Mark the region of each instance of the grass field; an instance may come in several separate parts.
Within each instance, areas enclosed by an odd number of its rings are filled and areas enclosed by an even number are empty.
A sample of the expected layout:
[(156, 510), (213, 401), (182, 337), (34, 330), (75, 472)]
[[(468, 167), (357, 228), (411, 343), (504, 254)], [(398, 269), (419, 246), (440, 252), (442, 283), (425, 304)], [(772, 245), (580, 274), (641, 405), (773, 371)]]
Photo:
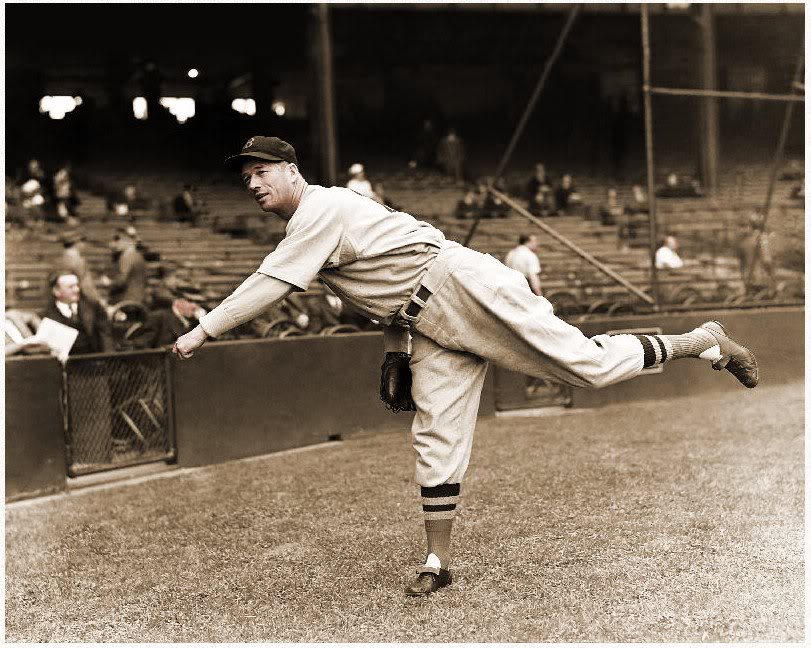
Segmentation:
[(426, 599), (406, 599), (400, 592), (424, 553), (417, 489), (412, 482), (412, 456), (405, 434), (366, 434), (330, 446), (187, 471), (164, 478), (7, 507), (6, 514), (6, 641), (162, 641), (567, 642), (801, 641), (804, 636), (804, 385), (796, 384), (697, 398), (634, 404), (539, 418), (487, 419), (480, 423), (455, 534), (454, 585)]

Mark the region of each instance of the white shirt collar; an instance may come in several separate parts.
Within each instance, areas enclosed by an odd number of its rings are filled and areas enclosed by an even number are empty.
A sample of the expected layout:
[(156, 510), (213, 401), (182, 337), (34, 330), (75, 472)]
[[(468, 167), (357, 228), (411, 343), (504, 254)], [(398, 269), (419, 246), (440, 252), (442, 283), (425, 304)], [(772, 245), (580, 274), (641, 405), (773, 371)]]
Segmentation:
[(55, 300), (55, 303), (60, 312), (67, 318), (72, 318), (73, 314), (77, 313), (78, 308), (78, 304), (69, 304), (65, 303)]

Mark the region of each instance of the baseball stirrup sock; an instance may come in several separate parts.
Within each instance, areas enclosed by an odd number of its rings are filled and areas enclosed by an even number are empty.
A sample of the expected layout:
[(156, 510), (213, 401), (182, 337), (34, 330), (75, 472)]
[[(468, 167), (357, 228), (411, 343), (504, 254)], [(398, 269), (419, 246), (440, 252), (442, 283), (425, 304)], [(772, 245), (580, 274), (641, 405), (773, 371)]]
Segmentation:
[(445, 484), (433, 487), (421, 487), (422, 506), (426, 533), (428, 555), (433, 554), (439, 558), (442, 568), (447, 569), (450, 559), (450, 543), (452, 527), (460, 494), (460, 484)]
[(702, 328), (698, 328), (688, 333), (680, 335), (635, 335), (643, 347), (644, 359), (643, 364), (645, 368), (658, 364), (662, 364), (670, 360), (684, 358), (700, 358), (715, 361), (721, 357), (717, 340), (712, 333)]

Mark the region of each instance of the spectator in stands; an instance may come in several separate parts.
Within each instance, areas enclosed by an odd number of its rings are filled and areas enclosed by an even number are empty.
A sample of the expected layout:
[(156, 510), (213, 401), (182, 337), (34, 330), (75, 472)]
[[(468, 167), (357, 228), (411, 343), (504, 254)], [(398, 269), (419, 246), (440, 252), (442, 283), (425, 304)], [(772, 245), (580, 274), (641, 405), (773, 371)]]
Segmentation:
[(163, 308), (151, 312), (145, 325), (146, 331), (142, 334), (148, 348), (156, 348), (172, 344), (181, 335), (187, 333), (197, 326), (198, 320), (205, 312), (196, 303), (183, 299), (175, 299), (168, 308)]
[(440, 141), (437, 150), (437, 163), (446, 175), (453, 177), (457, 183), (462, 183), (464, 178), (465, 154), (465, 148), (462, 140), (457, 134), (455, 129), (451, 127)]
[(655, 254), (655, 264), (657, 269), (679, 269), (683, 267), (684, 263), (677, 251), (679, 246), (676, 237), (668, 234), (661, 243)]
[(545, 165), (541, 163), (537, 163), (534, 168), (533, 175), (528, 182), (527, 187), (527, 199), (531, 202), (537, 198), (539, 192), (551, 193), (551, 181), (546, 172)]
[(379, 203), (383, 204), (383, 200), (374, 191), (370, 182), (365, 175), (365, 169), (363, 165), (359, 163), (353, 163), (348, 170), (350, 178), (345, 186), (361, 195), (366, 196)]
[(564, 213), (574, 207), (582, 205), (582, 201), (570, 174), (566, 174), (562, 177), (560, 185), (555, 189), (555, 205), (557, 213)]
[(57, 209), (57, 214), (62, 220), (66, 221), (70, 224), (75, 224), (77, 213), (76, 208), (80, 201), (77, 196), (74, 183), (72, 176), (72, 172), (70, 163), (66, 161), (56, 172), (53, 179), (54, 193)]
[(657, 197), (666, 198), (676, 198), (699, 197), (703, 195), (700, 185), (699, 180), (686, 176), (679, 177), (676, 173), (670, 172), (667, 177), (665, 185), (658, 188), (656, 192)]
[(600, 219), (602, 225), (614, 225), (622, 220), (623, 208), (619, 205), (616, 188), (612, 187), (607, 190), (605, 204), (600, 209)]
[(117, 276), (110, 282), (110, 304), (116, 304), (127, 301), (144, 304), (146, 294), (146, 263), (144, 257), (136, 246), (136, 234), (132, 228), (118, 228), (112, 242), (113, 250), (120, 253), (117, 261), (118, 269)]
[(438, 137), (432, 120), (426, 118), (423, 122), (422, 127), (416, 139), (417, 145), (414, 158), (410, 161), (409, 165), (412, 169), (418, 167), (425, 168), (433, 167), (435, 162)]
[(78, 231), (68, 231), (61, 238), (64, 249), (56, 264), (55, 268), (70, 270), (79, 278), (82, 293), (90, 299), (103, 303), (102, 299), (95, 284), (92, 274), (83, 255), (86, 237)]
[(175, 218), (178, 222), (188, 222), (196, 225), (198, 213), (197, 205), (194, 197), (192, 193), (192, 188), (190, 184), (184, 184), (181, 192), (177, 194), (173, 200), (173, 210)]
[(35, 313), (21, 310), (8, 310), (5, 314), (5, 356), (20, 355), (49, 354), (51, 350), (47, 344), (37, 341), (35, 335), (41, 320)]
[(148, 209), (149, 205), (148, 201), (140, 195), (135, 185), (131, 184), (127, 184), (119, 191), (112, 192), (108, 197), (107, 203), (108, 209), (118, 216), (128, 216), (132, 210), (143, 210)]
[(48, 197), (48, 189), (45, 174), (38, 160), (32, 159), (27, 165), (23, 180), (20, 185), (20, 203), (25, 213), (24, 219), (26, 225), (41, 225), (44, 221), (45, 211), (49, 202)]
[(649, 208), (646, 194), (641, 185), (637, 184), (632, 186), (632, 197), (630, 203), (626, 207), (626, 212), (631, 214), (644, 213), (648, 213)]
[(737, 254), (740, 264), (741, 275), (748, 293), (757, 292), (765, 288), (774, 289), (776, 284), (775, 269), (771, 251), (770, 238), (765, 230), (764, 217), (758, 212), (752, 212), (747, 219), (745, 232), (738, 242), (737, 249)]
[(541, 286), (539, 277), (541, 270), (541, 266), (537, 254), (539, 243), (536, 235), (530, 235), (522, 234), (519, 237), (517, 246), (508, 252), (504, 262), (506, 266), (521, 273), (526, 279), (533, 293), (537, 295), (541, 295)]
[(82, 295), (78, 277), (71, 270), (58, 270), (49, 276), (49, 281), (52, 297), (44, 313), (47, 317), (79, 331), (78, 336), (71, 349), (70, 355), (113, 351), (111, 325), (104, 309), (100, 304)]
[(551, 190), (541, 188), (529, 201), (528, 209), (534, 216), (545, 217), (555, 213), (555, 206), (554, 204)]
[(185, 272), (181, 273), (176, 263), (167, 261), (158, 266), (157, 273), (158, 284), (152, 291), (150, 302), (151, 308), (157, 310), (171, 308), (175, 300), (181, 299), (200, 304), (205, 299), (203, 292)]
[(479, 213), (481, 208), (481, 204), (477, 193), (471, 189), (467, 190), (463, 198), (458, 201), (455, 210), (455, 217), (458, 219), (475, 219)]
[(797, 200), (804, 201), (804, 178), (801, 183), (793, 188), (790, 197)]

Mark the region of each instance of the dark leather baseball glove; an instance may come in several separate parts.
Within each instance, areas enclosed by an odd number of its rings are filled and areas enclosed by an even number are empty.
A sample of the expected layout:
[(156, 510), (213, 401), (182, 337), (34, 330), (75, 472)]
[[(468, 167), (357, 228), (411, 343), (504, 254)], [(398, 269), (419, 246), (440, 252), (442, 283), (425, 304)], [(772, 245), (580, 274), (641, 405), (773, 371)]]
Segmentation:
[(387, 352), (381, 370), (380, 398), (391, 412), (410, 411), (417, 411), (411, 395), (412, 377), (409, 365), (411, 355), (401, 352)]

